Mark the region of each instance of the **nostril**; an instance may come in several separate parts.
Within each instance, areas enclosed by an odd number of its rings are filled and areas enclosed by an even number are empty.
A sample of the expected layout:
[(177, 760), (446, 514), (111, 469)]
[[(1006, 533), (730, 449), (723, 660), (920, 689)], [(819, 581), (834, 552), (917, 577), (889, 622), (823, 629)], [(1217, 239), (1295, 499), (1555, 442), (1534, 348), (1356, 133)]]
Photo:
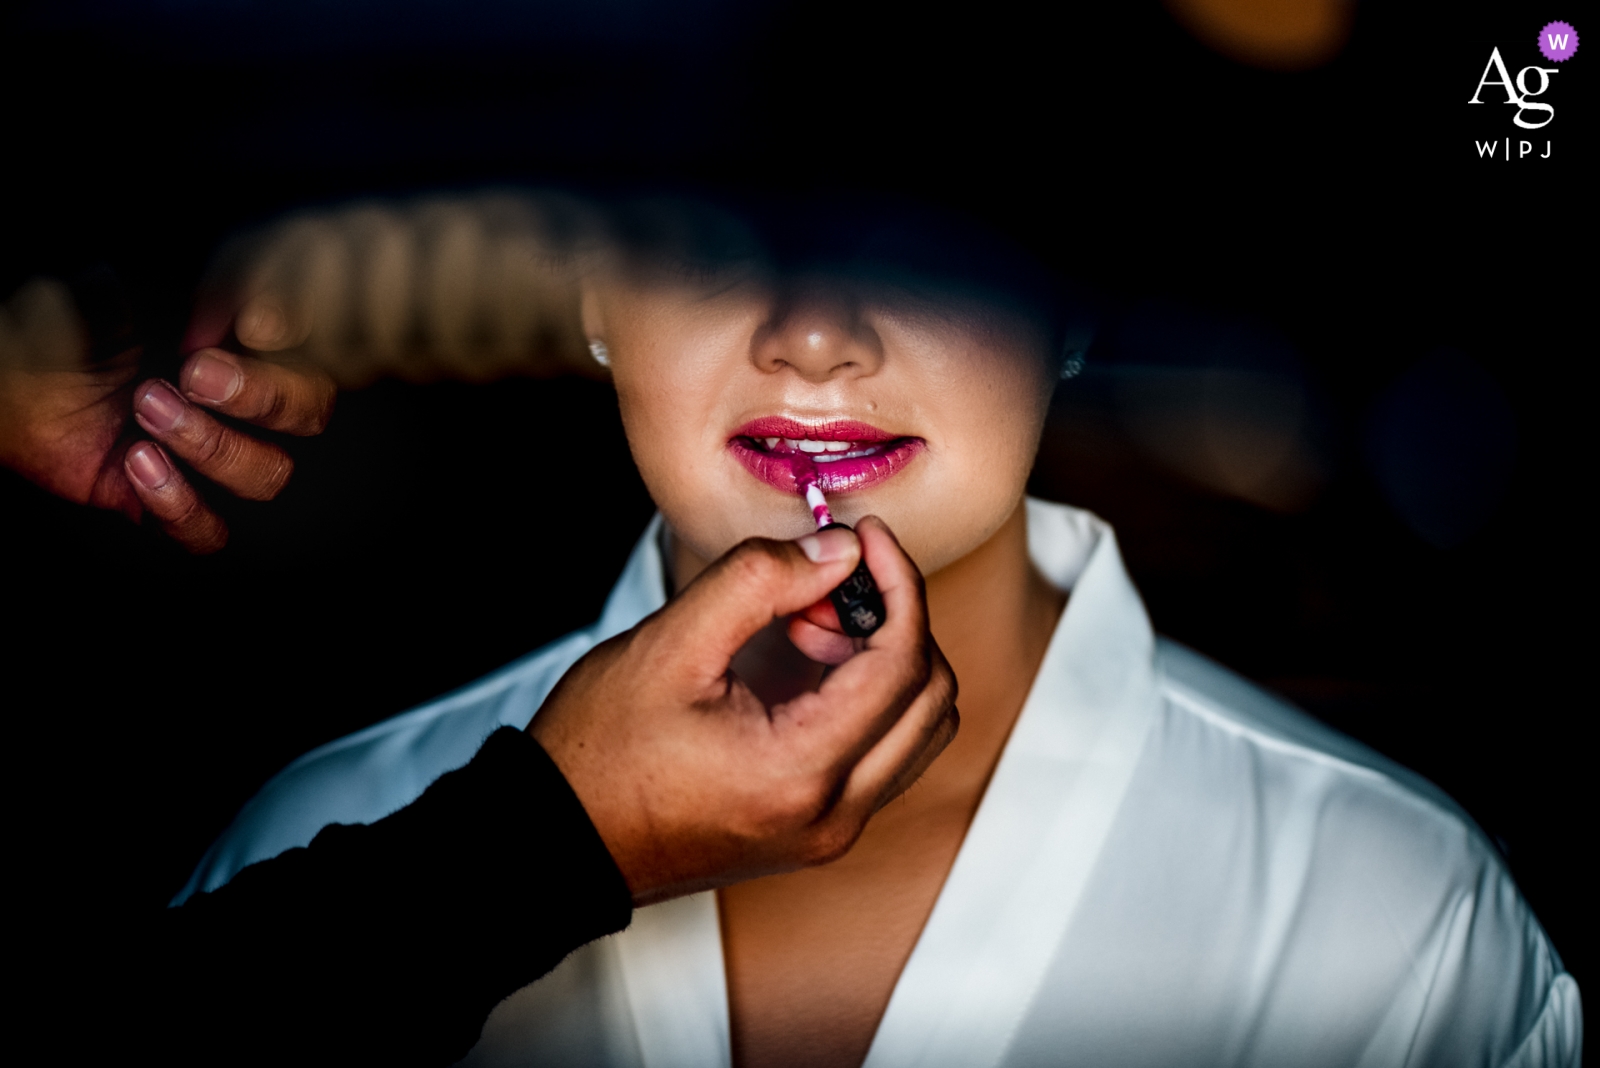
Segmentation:
[(751, 354), (760, 370), (771, 372), (789, 370), (814, 383), (836, 376), (857, 376), (873, 372), (881, 358), (881, 344), (874, 331), (862, 321), (855, 303), (842, 294), (821, 291), (796, 294), (772, 306), (770, 319), (759, 326), (751, 340)]

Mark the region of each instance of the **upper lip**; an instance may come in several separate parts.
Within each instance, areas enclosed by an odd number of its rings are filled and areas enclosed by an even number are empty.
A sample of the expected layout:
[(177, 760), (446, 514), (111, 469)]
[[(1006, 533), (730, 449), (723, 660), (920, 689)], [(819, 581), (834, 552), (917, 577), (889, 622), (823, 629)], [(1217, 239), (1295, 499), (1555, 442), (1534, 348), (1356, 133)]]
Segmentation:
[(826, 493), (852, 493), (884, 481), (905, 467), (926, 445), (922, 438), (895, 434), (866, 423), (842, 419), (828, 419), (811, 422), (789, 417), (774, 416), (749, 420), (728, 438), (727, 447), (733, 457), (758, 479), (783, 492), (799, 492), (808, 480)]
[(734, 432), (734, 437), (764, 438), (771, 437), (801, 440), (838, 441), (873, 444), (896, 440), (905, 436), (890, 433), (868, 424), (851, 420), (833, 420), (817, 423), (805, 423), (786, 417), (764, 417), (746, 423)]

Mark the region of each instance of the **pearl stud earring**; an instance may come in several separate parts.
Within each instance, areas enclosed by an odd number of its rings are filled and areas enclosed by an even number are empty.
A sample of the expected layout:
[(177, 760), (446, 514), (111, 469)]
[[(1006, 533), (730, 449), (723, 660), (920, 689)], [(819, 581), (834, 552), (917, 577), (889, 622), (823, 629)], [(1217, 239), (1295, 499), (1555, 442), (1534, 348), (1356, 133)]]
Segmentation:
[(610, 356), (608, 347), (604, 342), (598, 339), (590, 339), (588, 343), (589, 350), (594, 360), (602, 367), (610, 368)]

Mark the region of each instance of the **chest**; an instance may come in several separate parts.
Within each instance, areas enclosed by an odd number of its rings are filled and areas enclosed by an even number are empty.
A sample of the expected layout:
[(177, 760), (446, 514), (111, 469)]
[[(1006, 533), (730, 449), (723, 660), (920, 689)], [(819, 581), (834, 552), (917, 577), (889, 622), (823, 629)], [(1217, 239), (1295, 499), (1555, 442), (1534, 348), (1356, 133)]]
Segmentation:
[(970, 800), (961, 797), (917, 796), (916, 791), (879, 814), (854, 850), (835, 864), (742, 884), (719, 892), (719, 911), (727, 986), (733, 1060), (735, 1068), (854, 1068), (863, 1061), (900, 975), (931, 912), (957, 854), (970, 817)]

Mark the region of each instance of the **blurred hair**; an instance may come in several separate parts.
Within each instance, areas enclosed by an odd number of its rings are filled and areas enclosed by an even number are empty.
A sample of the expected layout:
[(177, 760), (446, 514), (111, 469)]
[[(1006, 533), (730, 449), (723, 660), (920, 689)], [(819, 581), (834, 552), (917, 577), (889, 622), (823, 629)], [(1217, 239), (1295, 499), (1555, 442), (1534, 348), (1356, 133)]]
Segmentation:
[(433, 196), (406, 203), (372, 202), (297, 213), (233, 242), (218, 259), (197, 317), (213, 323), (204, 339), (222, 337), (230, 321), (240, 341), (258, 351), (291, 352), (322, 365), (344, 385), (358, 385), (385, 376), (486, 380), (510, 374), (597, 373), (582, 341), (578, 310), (579, 281), (586, 271), (618, 268), (637, 279), (720, 287), (754, 277), (776, 286), (822, 277), (876, 302), (916, 304), (950, 314), (1019, 319), (1046, 341), (1043, 350), (1059, 373), (1063, 360), (1084, 350), (1092, 323), (1086, 304), (1024, 250), (966, 217), (885, 198), (729, 198), (655, 193), (589, 200), (552, 192), (503, 190), (470, 196)]

